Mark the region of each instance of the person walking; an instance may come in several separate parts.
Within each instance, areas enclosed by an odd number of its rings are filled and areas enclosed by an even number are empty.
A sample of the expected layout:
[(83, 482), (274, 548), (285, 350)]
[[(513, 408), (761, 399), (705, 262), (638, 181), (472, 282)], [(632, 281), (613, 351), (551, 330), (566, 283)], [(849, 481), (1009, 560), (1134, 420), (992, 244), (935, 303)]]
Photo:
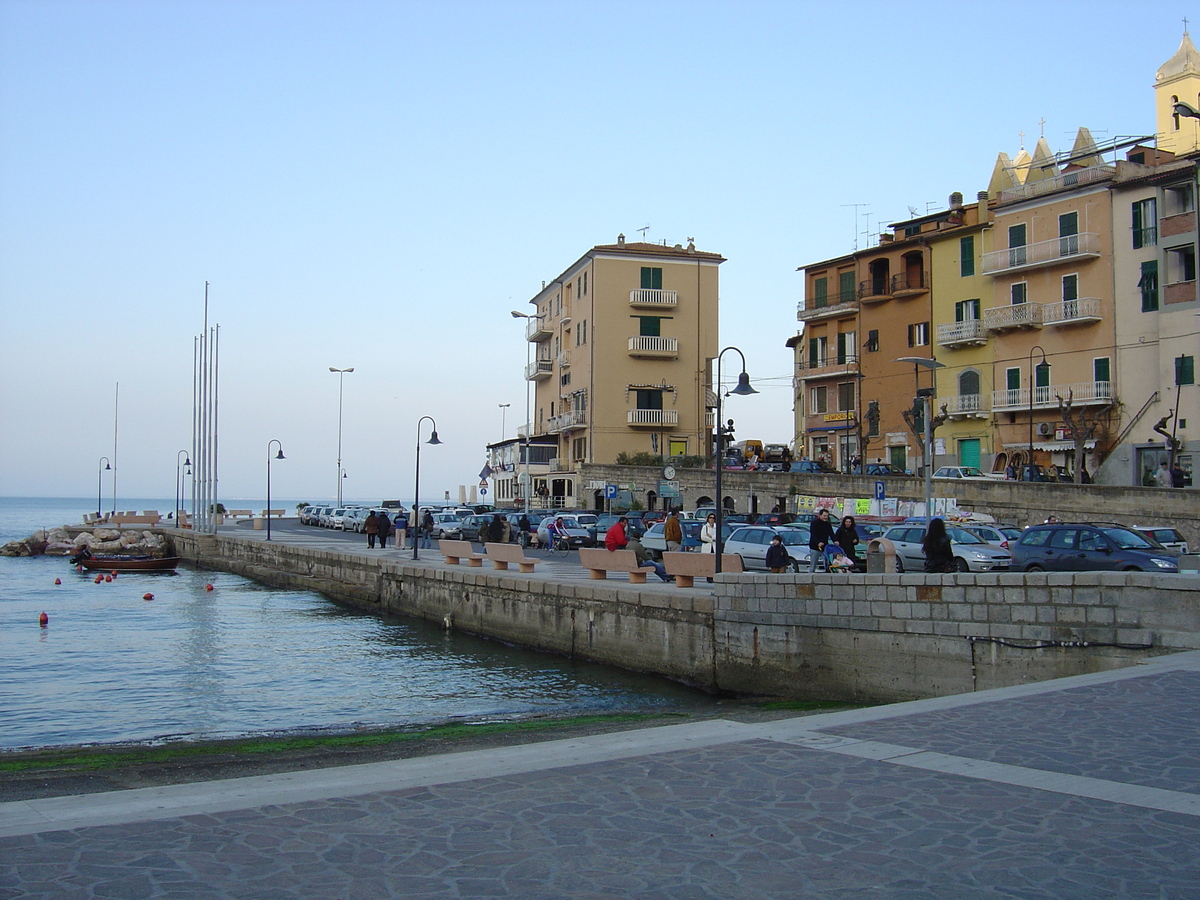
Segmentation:
[(607, 530), (605, 537), (605, 546), (607, 550), (612, 551), (625, 548), (629, 541), (626, 532), (626, 517), (622, 516)]
[(1154, 477), (1155, 486), (1161, 488), (1168, 488), (1172, 487), (1172, 482), (1171, 473), (1166, 461), (1160, 463), (1159, 467), (1156, 471)]
[(431, 511), (426, 509), (423, 514), (420, 521), (420, 527), (421, 547), (427, 549), (432, 547), (432, 536), (434, 529), (434, 520)]
[(1170, 470), (1171, 484), (1172, 488), (1184, 488), (1186, 485), (1186, 477), (1184, 472), (1177, 461)]
[(793, 560), (783, 544), (780, 536), (776, 534), (772, 538), (765, 556), (765, 563), (771, 573), (776, 574), (785, 573), (789, 565), (793, 564)]
[(716, 517), (714, 513), (710, 513), (700, 531), (701, 549), (701, 553), (715, 553), (717, 536)]
[(785, 447), (781, 455), (782, 461), (782, 468), (785, 473), (790, 472), (793, 460), (793, 456), (790, 448)]
[(379, 546), (381, 550), (386, 549), (388, 536), (392, 530), (392, 523), (389, 514), (384, 510), (380, 510), (378, 517), (378, 528)]
[(940, 518), (932, 518), (922, 543), (923, 551), (926, 559), (924, 569), (925, 573), (943, 573), (956, 571), (956, 567), (951, 540), (946, 530), (944, 521)]
[(825, 546), (834, 541), (834, 529), (830, 517), (829, 509), (821, 508), (817, 514), (817, 518), (813, 520), (810, 526), (810, 538), (809, 542), (810, 554), (810, 572), (816, 572), (824, 556)]
[(683, 539), (682, 528), (676, 512), (673, 508), (669, 513), (664, 523), (664, 539), (667, 551), (673, 552), (681, 550)]
[(855, 517), (846, 515), (834, 535), (834, 543), (840, 546), (843, 552), (853, 564), (855, 571), (862, 567), (855, 548), (861, 542), (856, 527)]
[(367, 545), (369, 549), (374, 549), (378, 530), (378, 518), (375, 512), (372, 510), (364, 521), (364, 531), (367, 536)]
[(531, 542), (531, 524), (527, 515), (523, 513), (518, 520), (518, 529), (520, 533), (521, 547), (528, 548)]
[(664, 566), (650, 557), (648, 552), (641, 543), (635, 534), (628, 539), (626, 548), (633, 551), (637, 560), (639, 567), (652, 567), (662, 582), (670, 582), (673, 578), (667, 575)]
[(395, 545), (397, 549), (402, 550), (407, 549), (408, 543), (408, 537), (409, 521), (407, 513), (401, 508), (397, 513), (394, 521), (395, 537)]
[(503, 542), (504, 537), (503, 522), (500, 514), (496, 512), (488, 526), (487, 542), (498, 543)]

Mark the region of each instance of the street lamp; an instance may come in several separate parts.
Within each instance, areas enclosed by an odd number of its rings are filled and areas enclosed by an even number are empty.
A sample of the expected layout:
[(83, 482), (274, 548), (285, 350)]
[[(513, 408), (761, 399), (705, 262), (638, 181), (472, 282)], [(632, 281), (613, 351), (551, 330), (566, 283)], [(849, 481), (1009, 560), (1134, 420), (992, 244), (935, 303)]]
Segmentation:
[(740, 395), (748, 395), (758, 393), (750, 384), (748, 375), (745, 370), (745, 357), (740, 349), (730, 346), (720, 351), (717, 357), (716, 396), (716, 405), (715, 420), (716, 428), (715, 453), (716, 459), (715, 482), (716, 498), (715, 573), (722, 572), (722, 557), (724, 545), (722, 532), (723, 520), (722, 481), (724, 429), (722, 418), (721, 360), (724, 353), (730, 350), (736, 351), (742, 359), (742, 370), (738, 377), (738, 384), (728, 393)]
[(509, 403), (502, 403), (497, 405), (502, 411), (502, 443), (504, 439), (506, 430), (505, 425), (506, 410), (512, 405)]
[[(524, 512), (528, 514), (530, 507), (530, 496), (532, 492), (532, 487), (529, 468), (529, 433), (532, 427), (530, 408), (529, 377), (530, 353), (530, 341), (526, 339), (527, 359), (525, 374), (526, 380), (526, 424), (524, 438), (524, 461), (525, 475), (523, 492), (524, 500)], [(514, 310), (509, 313), (515, 318), (541, 320), (545, 316), (524, 313)]]
[(925, 488), (925, 519), (927, 529), (932, 517), (931, 477), (932, 473), (932, 413), (931, 390), (922, 397), (919, 385), (919, 368), (924, 367), (932, 372), (946, 366), (930, 357), (905, 357), (895, 360), (899, 362), (911, 362), (914, 366), (914, 377), (917, 388), (918, 398), (924, 400), (924, 439), (923, 456)]
[(267, 533), (266, 538), (267, 542), (271, 540), (271, 465), (272, 457), (270, 453), (271, 444), (279, 444), (278, 453), (273, 459), (285, 460), (280, 441), (274, 439), (268, 442), (267, 453), (266, 508), (265, 512)]
[[(104, 464), (102, 469), (98, 467), (97, 508), (97, 517), (101, 516), (101, 508), (102, 500), (101, 495), (102, 475), (103, 471), (111, 471), (111, 466), (107, 457), (101, 456), (99, 462)], [(115, 511), (115, 500), (114, 502), (114, 513)]]
[(338, 442), (337, 465), (338, 476), (337, 483), (337, 506), (341, 506), (343, 497), (342, 480), (344, 476), (341, 459), (342, 441), (342, 391), (344, 374), (354, 372), (354, 367), (340, 369), (329, 366), (329, 372), (339, 374), (339, 402), (338, 425)]
[(415, 481), (413, 511), (411, 519), (413, 530), (413, 561), (419, 560), (418, 549), (420, 541), (419, 536), (421, 527), (419, 501), (420, 479), (420, 431), (421, 423), (427, 419), (431, 422), (432, 426), (431, 436), (427, 443), (437, 445), (442, 443), (437, 436), (436, 422), (431, 416), (422, 416), (417, 422), (417, 433), (415, 467)]
[(175, 485), (176, 489), (176, 493), (174, 517), (176, 522), (176, 526), (179, 527), (179, 519), (183, 493), (180, 474), (181, 464), (179, 458), (181, 454), (184, 458), (182, 466), (187, 469), (186, 474), (190, 475), (191, 460), (187, 450), (182, 450), (177, 453), (177, 461)]
[(1033, 450), (1033, 438), (1034, 426), (1033, 422), (1035, 402), (1036, 380), (1033, 359), (1035, 351), (1041, 354), (1041, 360), (1039, 367), (1048, 365), (1045, 351), (1039, 345), (1035, 345), (1029, 352), (1029, 410), (1028, 433), (1028, 458), (1026, 472), (1028, 482), (1035, 482), (1035, 474)]

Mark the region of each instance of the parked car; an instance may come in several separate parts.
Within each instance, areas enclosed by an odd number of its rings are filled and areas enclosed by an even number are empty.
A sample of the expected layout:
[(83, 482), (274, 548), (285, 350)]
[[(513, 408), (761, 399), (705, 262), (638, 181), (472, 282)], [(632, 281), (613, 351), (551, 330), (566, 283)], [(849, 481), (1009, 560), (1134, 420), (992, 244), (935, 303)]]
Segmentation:
[(791, 473), (830, 474), (838, 474), (838, 470), (831, 466), (819, 460), (803, 459), (792, 462)]
[(331, 519), (335, 511), (335, 507), (327, 506), (322, 508), (322, 510), (319, 514), (318, 523), (321, 527), (332, 527)]
[(460, 526), (460, 536), (462, 540), (480, 541), (485, 539), (480, 536), (481, 528), (486, 536), (486, 530), (492, 520), (492, 514), (473, 514), (463, 519)]
[(321, 507), (313, 506), (305, 506), (300, 512), (299, 517), (300, 524), (307, 525), (315, 525), (317, 524)]
[(905, 470), (891, 463), (883, 463), (868, 463), (864, 466), (854, 467), (853, 474), (875, 477), (884, 476), (907, 476), (908, 474)]
[(773, 538), (778, 534), (789, 554), (794, 559), (793, 569), (799, 572), (799, 565), (809, 566), (809, 529), (790, 526), (770, 526), (750, 525), (737, 528), (725, 542), (724, 549), (725, 553), (735, 553), (741, 556), (744, 569), (766, 569), (765, 556)]
[(432, 538), (437, 539), (445, 538), (461, 539), (463, 519), (454, 513), (441, 512), (433, 514), (433, 521)]
[[(622, 516), (618, 514), (605, 514), (597, 517), (595, 525), (594, 538), (597, 544), (602, 543), (605, 535), (610, 527)], [(637, 517), (627, 516), (627, 535), (643, 537), (647, 529), (642, 520)]]
[(345, 513), (343, 520), (343, 530), (357, 533), (361, 533), (365, 526), (365, 521), (372, 510), (368, 508), (354, 507), (347, 507)]
[[(965, 528), (949, 525), (946, 530), (951, 542), (958, 571), (984, 572), (1009, 570), (1012, 563), (1012, 556), (1009, 552), (992, 545)], [(893, 542), (896, 552), (897, 572), (924, 572), (925, 559), (922, 543), (925, 533), (925, 524), (908, 523), (893, 526), (884, 533), (883, 537)]]
[[(655, 558), (659, 558), (666, 549), (664, 534), (665, 522), (659, 522), (652, 525), (641, 537), (641, 542), (646, 550)], [(684, 540), (682, 550), (697, 550), (701, 545), (699, 535), (704, 522), (696, 519), (679, 519)], [(726, 541), (735, 529), (723, 520), (722, 527), (723, 537)]]
[(992, 481), (997, 480), (983, 473), (981, 469), (971, 466), (943, 466), (934, 471), (932, 478), (937, 479), (953, 479), (983, 481)]
[(964, 524), (960, 526), (970, 531), (989, 543), (1000, 547), (1011, 552), (1012, 546), (1020, 537), (1022, 533), (1021, 529), (1009, 525), (989, 524)]
[(1185, 537), (1177, 530), (1173, 528), (1154, 526), (1134, 526), (1135, 530), (1157, 542), (1167, 549), (1184, 554), (1189, 553), (1189, 545)]
[(1071, 523), (1059, 522), (1032, 526), (1024, 531), (1013, 548), (1013, 566), (1021, 571), (1085, 571), (1106, 570), (1174, 573), (1179, 571), (1177, 554), (1137, 531), (1117, 523)]
[[(596, 542), (587, 528), (581, 525), (572, 515), (562, 515), (563, 524), (566, 529), (568, 542), (572, 548), (595, 546)], [(549, 526), (557, 520), (558, 516), (548, 516), (538, 525), (537, 532), (539, 545), (544, 547), (549, 545), (550, 540), (549, 533)]]
[(332, 509), (327, 518), (327, 527), (337, 530), (344, 530), (346, 515), (347, 510), (343, 507)]

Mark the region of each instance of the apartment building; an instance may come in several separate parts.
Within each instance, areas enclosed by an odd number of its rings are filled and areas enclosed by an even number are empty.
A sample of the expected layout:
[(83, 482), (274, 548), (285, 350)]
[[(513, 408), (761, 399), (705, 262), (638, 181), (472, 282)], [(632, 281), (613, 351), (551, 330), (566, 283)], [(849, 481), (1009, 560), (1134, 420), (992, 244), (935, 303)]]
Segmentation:
[[(530, 359), (524, 376), (534, 385), (530, 422), (519, 431), (533, 443), (556, 448), (541, 477), (542, 500), (551, 506), (602, 506), (596, 487), (579, 484), (578, 467), (585, 463), (614, 463), (620, 453), (675, 456), (706, 455), (711, 426), (706, 411), (710, 364), (718, 350), (718, 267), (725, 260), (720, 254), (698, 251), (690, 239), (687, 246), (629, 242), (620, 234), (616, 243), (592, 247), (531, 298), (526, 330)], [(511, 496), (520, 497), (519, 483)]]

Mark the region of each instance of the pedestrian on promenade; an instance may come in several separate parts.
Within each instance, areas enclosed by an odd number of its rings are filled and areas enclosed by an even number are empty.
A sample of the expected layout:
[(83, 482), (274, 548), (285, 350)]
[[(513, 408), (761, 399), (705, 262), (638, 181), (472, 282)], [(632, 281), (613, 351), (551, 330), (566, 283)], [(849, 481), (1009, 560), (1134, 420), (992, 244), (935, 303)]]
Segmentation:
[(1156, 470), (1154, 478), (1155, 486), (1161, 488), (1168, 488), (1172, 487), (1172, 477), (1166, 461), (1160, 463), (1158, 470)]
[(430, 549), (432, 545), (432, 536), (434, 528), (434, 522), (432, 514), (430, 510), (426, 509), (423, 514), (420, 521), (421, 548)]
[(834, 543), (841, 547), (844, 554), (849, 558), (855, 569), (861, 569), (861, 564), (856, 554), (855, 548), (860, 542), (860, 538), (856, 528), (856, 522), (854, 517), (849, 515), (844, 517), (834, 536)]
[(667, 551), (675, 552), (680, 550), (682, 546), (683, 538), (682, 528), (676, 512), (673, 508), (669, 513), (664, 523), (664, 539)]
[(648, 552), (641, 543), (635, 534), (628, 539), (626, 548), (633, 551), (637, 560), (639, 567), (652, 567), (662, 582), (668, 582), (672, 580), (671, 576), (667, 575), (664, 566), (650, 557)]
[(830, 517), (830, 513), (828, 509), (823, 508), (817, 511), (817, 517), (811, 522), (809, 543), (810, 553), (810, 572), (816, 572), (823, 557), (826, 544), (833, 542), (834, 538), (834, 529)]
[(488, 532), (487, 539), (489, 542), (498, 543), (503, 542), (504, 535), (503, 522), (501, 515), (497, 512), (488, 526)]
[(925, 559), (924, 572), (929, 573), (943, 573), (956, 571), (956, 567), (951, 540), (946, 530), (944, 521), (940, 518), (932, 518), (922, 544)]
[(398, 549), (403, 550), (407, 549), (408, 543), (408, 538), (409, 520), (406, 512), (401, 508), (397, 513), (394, 521), (395, 535), (395, 545)]
[(701, 553), (715, 553), (716, 542), (717, 538), (716, 517), (714, 513), (710, 513), (700, 531), (701, 549)]
[(1171, 486), (1174, 488), (1181, 488), (1185, 487), (1185, 483), (1186, 477), (1184, 472), (1177, 461), (1170, 470), (1171, 480)]
[(776, 574), (785, 573), (787, 569), (794, 561), (783, 544), (781, 536), (777, 534), (772, 537), (770, 545), (766, 552), (765, 563), (771, 573)]
[(605, 546), (607, 550), (612, 551), (625, 548), (629, 542), (626, 532), (626, 517), (622, 516), (607, 530), (605, 537)]
[(392, 523), (389, 514), (384, 510), (380, 510), (378, 517), (378, 528), (379, 546), (381, 550), (386, 549), (388, 536), (392, 530)]
[(376, 538), (378, 531), (378, 518), (374, 511), (371, 511), (364, 522), (364, 531), (367, 536), (367, 547), (372, 550), (375, 546)]
[(518, 527), (520, 534), (521, 547), (528, 548), (531, 542), (531, 524), (527, 515), (523, 513), (519, 518), (518, 523)]

